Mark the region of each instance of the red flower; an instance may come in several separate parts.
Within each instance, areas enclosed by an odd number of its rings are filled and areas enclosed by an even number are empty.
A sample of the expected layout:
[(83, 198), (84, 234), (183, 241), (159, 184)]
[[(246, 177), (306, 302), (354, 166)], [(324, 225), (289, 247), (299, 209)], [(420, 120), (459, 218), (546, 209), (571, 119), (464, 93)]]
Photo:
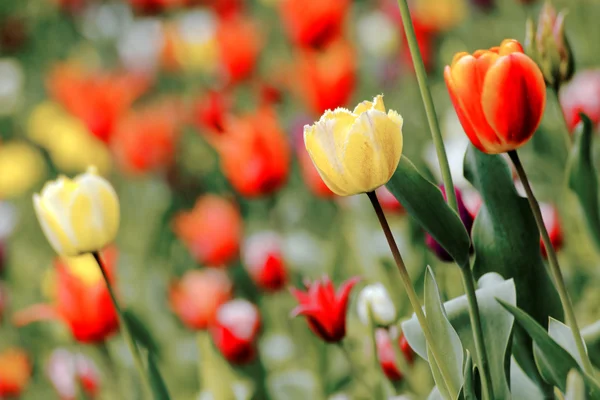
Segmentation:
[(383, 209), (388, 212), (400, 214), (405, 214), (405, 210), (401, 204), (396, 198), (389, 190), (386, 186), (381, 186), (375, 190), (376, 194)]
[[(399, 381), (403, 377), (397, 365), (396, 357), (390, 333), (386, 329), (380, 328), (376, 330), (376, 339), (378, 358), (383, 371), (391, 381)], [(403, 334), (398, 339), (398, 345), (404, 356), (407, 362), (412, 364), (413, 360), (413, 352)]]
[(210, 328), (210, 332), (216, 347), (228, 361), (234, 364), (242, 364), (252, 361), (256, 353), (255, 346), (256, 337), (260, 329), (260, 316), (258, 308), (247, 300), (237, 299), (228, 302), (220, 306), (217, 312), (215, 322)]
[[(21, 326), (37, 321), (51, 319), (57, 319), (68, 325), (75, 339), (83, 343), (95, 343), (102, 342), (118, 329), (118, 318), (100, 270), (92, 255), (88, 254), (74, 258), (64, 259), (57, 258), (55, 262), (56, 275), (54, 291), (54, 303), (50, 305), (46, 304), (34, 305), (15, 314), (13, 318), (16, 325)], [(113, 248), (108, 248), (102, 255), (105, 267), (110, 280), (114, 282), (114, 268), (116, 263), (117, 251)]]
[(232, 117), (227, 121), (225, 131), (222, 135), (213, 138), (212, 142), (221, 157), (221, 169), (233, 187), (241, 194), (248, 197), (254, 197), (271, 194), (277, 190), (286, 182), (289, 171), (290, 157), (287, 139), (278, 122), (276, 114), (271, 108), (263, 108), (254, 114), (241, 117)]
[[(541, 203), (540, 206), (544, 223), (549, 235), (551, 244), (555, 251), (559, 251), (563, 245), (563, 234), (560, 221), (560, 217), (555, 207), (551, 204)], [(547, 252), (544, 244), (540, 237), (540, 245), (542, 254), (544, 258), (547, 258)]]
[(166, 169), (172, 164), (179, 136), (181, 106), (178, 102), (169, 100), (160, 102), (129, 113), (120, 121), (111, 140), (111, 147), (117, 161), (123, 171), (132, 174), (142, 174), (154, 171)]
[(337, 0), (333, 1), (313, 0), (306, 0), (302, 1), (292, 0), (282, 0), (280, 4), (280, 12), (284, 25), (285, 29), (293, 43), (301, 47), (319, 47), (324, 46), (333, 40), (341, 36), (344, 20), (348, 12), (350, 4), (350, 0)]
[(199, 264), (210, 266), (220, 266), (225, 265), (237, 258), (242, 231), (242, 221), (238, 208), (228, 201), (215, 195), (206, 195), (199, 198), (191, 211), (178, 213), (175, 217), (173, 223), (173, 230), (178, 238), (185, 244), (191, 254)]
[(185, 6), (188, 0), (128, 0), (133, 9), (139, 12), (146, 14), (153, 14), (162, 12), (171, 8), (180, 7)]
[(590, 118), (596, 127), (600, 122), (600, 70), (587, 70), (577, 73), (571, 81), (571, 82), (564, 86), (560, 93), (560, 102), (569, 130), (573, 131), (580, 121), (579, 113), (583, 112)]
[(50, 75), (48, 83), (49, 90), (54, 98), (58, 101), (72, 114), (82, 120), (94, 135), (103, 141), (108, 142), (117, 121), (129, 108), (134, 101), (145, 92), (149, 85), (147, 79), (136, 75), (112, 73), (96, 73), (85, 71), (76, 66), (65, 64), (55, 68)]
[(456, 54), (450, 66), (446, 66), (444, 75), (449, 92), (460, 121), (467, 135), (475, 147), (485, 153), (496, 154), (514, 150), (525, 144), (531, 137), (539, 125), (543, 114), (546, 98), (546, 87), (542, 73), (534, 61), (524, 54), (521, 46), (516, 40), (504, 40), (500, 46), (487, 50), (478, 50), (472, 55), (463, 52)]
[(262, 46), (262, 41), (256, 26), (255, 22), (238, 14), (237, 16), (233, 17), (221, 19), (217, 31), (217, 40), (220, 53), (220, 59), (227, 76), (227, 81), (231, 83), (236, 83), (250, 76), (253, 71), (260, 51)]
[(19, 348), (9, 348), (0, 353), (0, 398), (4, 398), (19, 397), (22, 392), (30, 380), (32, 369), (29, 359), (25, 351)]
[(180, 280), (171, 285), (169, 291), (169, 300), (170, 306), (173, 311), (188, 328), (195, 330), (206, 329), (214, 320), (219, 307), (230, 299), (232, 290), (232, 284), (226, 273), (220, 270), (208, 269), (187, 271)]
[(356, 79), (356, 64), (354, 51), (348, 42), (339, 41), (330, 45), (321, 51), (311, 50), (306, 50), (299, 52), (296, 62), (296, 72), (292, 81), (296, 85), (295, 89), (300, 95), (307, 107), (317, 115), (321, 115), (326, 110), (344, 106), (348, 103), (355, 87)]
[(240, 13), (243, 9), (244, 4), (244, 0), (202, 0), (206, 5), (210, 7), (220, 16), (224, 18), (234, 17)]
[(266, 231), (254, 234), (247, 239), (244, 246), (243, 257), (243, 262), (250, 276), (258, 287), (266, 291), (277, 291), (284, 287), (287, 281), (287, 273), (281, 250), (281, 241), (279, 236), (274, 232), (268, 232)]
[(353, 287), (361, 278), (356, 277), (352, 278), (343, 283), (336, 292), (331, 281), (327, 276), (321, 280), (306, 284), (307, 292), (292, 288), (291, 292), (300, 304), (291, 312), (293, 317), (300, 315), (305, 316), (310, 328), (314, 333), (325, 341), (331, 343), (338, 342), (344, 338), (346, 333), (346, 315), (348, 302), (350, 293)]
[(201, 132), (206, 132), (210, 134), (223, 132), (225, 124), (225, 116), (231, 108), (231, 102), (229, 97), (223, 92), (209, 91), (202, 97), (197, 100), (193, 108), (193, 116), (192, 116), (195, 127)]
[(58, 349), (53, 351), (46, 366), (46, 372), (48, 377), (58, 394), (61, 400), (73, 400), (77, 399), (78, 388), (81, 387), (85, 393), (87, 398), (94, 399), (98, 394), (100, 382), (100, 378), (99, 373), (95, 364), (92, 360), (80, 354), (74, 354), (65, 349)]

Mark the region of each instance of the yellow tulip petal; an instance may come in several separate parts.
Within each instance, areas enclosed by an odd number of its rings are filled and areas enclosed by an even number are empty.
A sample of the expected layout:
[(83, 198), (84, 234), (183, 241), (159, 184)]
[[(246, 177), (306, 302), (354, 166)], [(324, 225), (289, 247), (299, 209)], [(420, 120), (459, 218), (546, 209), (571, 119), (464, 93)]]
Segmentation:
[(53, 212), (46, 205), (44, 201), (37, 193), (33, 198), (34, 202), (34, 208), (42, 229), (49, 242), (53, 248), (58, 254), (68, 256), (74, 256), (78, 254), (77, 249), (72, 244), (68, 237), (62, 228)]

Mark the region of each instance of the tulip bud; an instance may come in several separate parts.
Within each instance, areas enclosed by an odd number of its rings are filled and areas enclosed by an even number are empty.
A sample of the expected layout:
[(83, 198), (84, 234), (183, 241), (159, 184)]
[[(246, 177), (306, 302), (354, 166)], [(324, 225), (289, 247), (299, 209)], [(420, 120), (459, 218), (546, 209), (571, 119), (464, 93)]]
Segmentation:
[(384, 285), (380, 283), (376, 283), (366, 286), (360, 293), (357, 302), (357, 307), (358, 315), (362, 323), (366, 325), (370, 323), (369, 312), (370, 312), (374, 323), (378, 326), (388, 326), (392, 324), (396, 321), (397, 317), (396, 309)]
[(281, 241), (278, 235), (274, 232), (260, 232), (249, 237), (246, 241), (243, 253), (243, 262), (250, 276), (257, 285), (262, 289), (266, 291), (275, 291), (279, 290), (286, 284), (287, 278), (287, 274), (281, 250)]
[(75, 256), (90, 252), (99, 251), (113, 241), (117, 233), (119, 224), (119, 202), (116, 194), (109, 182), (97, 175), (95, 167), (90, 167), (86, 173), (78, 176), (72, 180), (62, 176), (57, 180), (46, 183), (40, 194), (35, 194), (33, 198), (36, 213), (43, 231), (51, 245), (58, 254), (64, 256)]
[(242, 364), (251, 361), (255, 355), (255, 340), (260, 328), (260, 316), (258, 308), (246, 300), (238, 299), (227, 302), (218, 309), (214, 325), (209, 329), (215, 345), (229, 362), (236, 364)]
[(86, 398), (93, 399), (97, 396), (99, 384), (99, 372), (94, 362), (90, 359), (80, 354), (74, 354), (65, 349), (56, 349), (52, 353), (46, 366), (46, 372), (50, 380), (61, 400), (75, 400), (77, 397), (78, 387), (84, 390)]
[(25, 352), (18, 348), (10, 348), (0, 353), (0, 398), (18, 398), (24, 390), (30, 379), (31, 375), (32, 367), (30, 363), (29, 358)]
[(346, 196), (372, 191), (387, 183), (397, 168), (402, 153), (403, 141), (402, 131), (403, 119), (398, 113), (392, 110), (386, 113), (383, 97), (379, 94), (372, 102), (366, 101), (359, 104), (352, 112), (346, 109), (339, 108), (334, 111), (328, 111), (313, 125), (307, 125), (304, 129), (305, 145), (312, 160), (324, 181), (333, 192), (341, 196)]
[[(541, 202), (540, 207), (544, 224), (548, 232), (552, 246), (556, 252), (561, 249), (563, 244), (563, 234), (560, 221), (560, 217), (557, 210), (553, 205)], [(544, 258), (547, 258), (547, 251), (542, 240), (540, 238), (540, 245), (542, 254)]]
[(393, 347), (395, 345), (392, 340), (398, 340), (397, 344), (407, 362), (412, 364), (413, 360), (413, 352), (403, 334), (398, 337), (397, 332), (391, 332), (385, 329), (378, 328), (375, 333), (378, 357), (382, 369), (388, 378), (392, 381), (398, 381), (403, 378), (402, 374), (397, 365), (396, 353)]
[(534, 28), (534, 23), (530, 20), (527, 21), (525, 46), (527, 51), (540, 67), (547, 85), (557, 90), (561, 84), (569, 80), (574, 75), (574, 59), (571, 48), (566, 36), (564, 27), (566, 11), (561, 11), (557, 14), (556, 10), (548, 0), (543, 7), (539, 15), (537, 28)]

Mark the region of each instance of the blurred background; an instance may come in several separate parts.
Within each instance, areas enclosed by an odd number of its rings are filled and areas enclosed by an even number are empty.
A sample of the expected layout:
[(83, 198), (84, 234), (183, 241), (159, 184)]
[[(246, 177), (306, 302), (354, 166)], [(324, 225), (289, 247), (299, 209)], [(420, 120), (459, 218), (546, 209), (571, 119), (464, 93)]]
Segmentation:
[[(74, 176), (92, 165), (115, 186), (121, 205), (121, 226), (116, 244), (103, 253), (123, 303), (137, 322), (135, 329), (156, 357), (173, 399), (343, 399), (368, 398), (338, 346), (327, 346), (308, 329), (305, 320), (288, 317), (296, 302), (287, 289), (328, 274), (336, 285), (353, 276), (363, 277), (360, 285), (381, 281), (392, 295), (402, 319), (411, 316), (410, 307), (393, 272), (391, 255), (366, 196), (338, 198), (325, 187), (303, 147), (302, 129), (328, 109), (348, 107), (383, 93), (386, 106), (404, 116), (404, 152), (433, 182), (440, 183), (438, 167), (397, 5), (394, 0), (1, 0), (0, 5), (0, 398), (45, 399), (134, 399), (141, 398), (136, 372), (122, 337), (116, 333), (116, 319), (91, 260), (58, 260), (44, 237), (34, 214), (31, 195), (60, 174)], [(575, 59), (576, 75), (557, 97), (550, 91), (542, 128), (521, 153), (537, 194), (544, 203), (545, 219), (566, 272), (581, 326), (600, 319), (599, 259), (575, 200), (555, 195), (564, 183), (568, 132), (573, 130), (581, 109), (600, 123), (600, 2), (596, 0), (555, 0), (556, 9), (568, 8), (566, 31)], [(462, 175), (462, 159), (468, 143), (451, 105), (443, 79), (443, 69), (457, 52), (497, 46), (505, 37), (524, 41), (526, 18), (536, 19), (543, 2), (508, 0), (412, 0), (409, 5), (445, 139), (453, 176), (472, 221), (481, 201)], [(445, 299), (463, 294), (458, 268), (440, 260), (443, 256), (385, 188), (378, 191), (416, 286), (420, 290), (426, 265), (433, 265)], [(400, 393), (411, 391), (414, 398), (425, 398), (432, 386), (427, 365), (405, 348), (410, 372), (402, 375), (394, 365), (388, 338), (377, 341), (384, 372)], [(372, 365), (367, 329), (359, 323), (352, 295), (348, 312), (347, 347), (354, 366), (368, 379), (377, 372)]]

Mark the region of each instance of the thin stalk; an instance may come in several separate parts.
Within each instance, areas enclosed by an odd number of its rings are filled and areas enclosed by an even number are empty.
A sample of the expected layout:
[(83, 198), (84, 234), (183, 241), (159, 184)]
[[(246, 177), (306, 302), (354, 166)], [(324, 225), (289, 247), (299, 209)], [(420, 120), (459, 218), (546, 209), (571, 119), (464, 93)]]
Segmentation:
[(129, 326), (125, 318), (121, 307), (118, 301), (111, 283), (109, 279), (102, 260), (99, 253), (96, 251), (92, 253), (101, 271), (111, 298), (113, 304), (117, 313), (122, 333), (128, 346), (134, 360), (135, 365), (141, 378), (148, 395), (151, 395), (152, 389), (149, 377), (142, 361), (140, 352), (129, 329)]
[(454, 383), (441, 355), (424, 313), (421, 307), (419, 299), (412, 285), (412, 282), (394, 238), (384, 213), (374, 192), (368, 192), (367, 194), (372, 204), (387, 240), (404, 286), (410, 302), (423, 332), (434, 359), (438, 366), (445, 384), (449, 392), (454, 393), (458, 393), (458, 388), (454, 387)]
[(487, 352), (481, 327), (481, 322), (479, 310), (476, 300), (476, 296), (474, 282), (470, 265), (466, 265), (461, 269), (464, 287), (467, 294), (470, 320), (474, 337), (479, 366), (479, 371), (481, 376), (482, 392), (484, 399), (494, 400), (493, 386), (491, 377), (489, 373), (489, 368)]
[(406, 0), (398, 0), (401, 16), (415, 71), (428, 122), (438, 158), (443, 181), (446, 191), (448, 202), (453, 209), (457, 211), (458, 207), (449, 165), (438, 120), (432, 98), (427, 81), (427, 75), (422, 57), (419, 48), (408, 5)]
[(538, 203), (533, 193), (527, 176), (516, 150), (507, 152), (508, 153), (516, 169), (524, 188), (533, 214), (544, 244), (548, 257), (549, 266), (563, 307), (567, 323), (570, 327), (576, 344), (579, 355), (582, 361), (585, 372), (592, 377), (594, 376), (594, 371), (586, 350), (575, 316), (573, 306), (568, 293), (555, 251), (550, 240), (547, 230), (544, 224), (540, 208)]
[(385, 400), (387, 399), (386, 391), (384, 385), (385, 379), (384, 379), (379, 360), (378, 353), (376, 338), (376, 325), (374, 321), (373, 314), (370, 304), (367, 308), (369, 324), (368, 328), (370, 332), (370, 342), (373, 357), (374, 369), (377, 373), (376, 380), (377, 378), (376, 389), (376, 393), (375, 398)]
[(344, 343), (341, 341), (337, 343), (347, 361), (350, 371), (351, 376), (357, 380), (367, 392), (367, 394), (372, 394), (372, 389), (369, 384), (365, 381), (363, 376), (359, 370), (357, 370), (355, 365), (349, 352)]

